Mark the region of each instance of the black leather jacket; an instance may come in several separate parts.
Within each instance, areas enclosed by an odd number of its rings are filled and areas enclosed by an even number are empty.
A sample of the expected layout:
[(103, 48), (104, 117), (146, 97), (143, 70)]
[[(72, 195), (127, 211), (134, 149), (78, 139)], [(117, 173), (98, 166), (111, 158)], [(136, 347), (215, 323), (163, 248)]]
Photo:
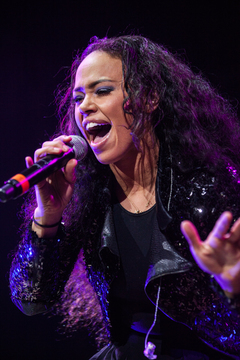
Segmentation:
[[(235, 220), (240, 213), (239, 196), (238, 192), (239, 186), (235, 173), (230, 167), (225, 169), (227, 175), (217, 178), (205, 168), (197, 167), (191, 171), (183, 172), (173, 165), (169, 154), (165, 152), (161, 154), (156, 186), (157, 220), (154, 226), (151, 250), (151, 266), (146, 277), (145, 291), (150, 300), (155, 303), (157, 291), (160, 285), (160, 293), (159, 308), (167, 315), (174, 320), (185, 324), (197, 333), (199, 337), (211, 346), (225, 353), (233, 355), (239, 360), (240, 346), (240, 315), (238, 299), (231, 301), (225, 297), (223, 293), (216, 283), (213, 277), (199, 269), (192, 257), (187, 243), (180, 230), (181, 221), (187, 219), (192, 221), (197, 228), (202, 239), (206, 238), (220, 214), (226, 210), (231, 210)], [(68, 277), (71, 266), (65, 266), (65, 272), (59, 270), (57, 251), (58, 244), (56, 240), (46, 243), (44, 239), (38, 239), (30, 232), (28, 238), (22, 243), (12, 265), (10, 280), (13, 301), (24, 312), (30, 314), (43, 311), (58, 298)], [(110, 205), (106, 210), (106, 216), (98, 246), (93, 249), (84, 249), (86, 265), (90, 281), (94, 288), (101, 305), (107, 328), (110, 327), (108, 295), (110, 285), (119, 268), (119, 255), (115, 235), (112, 210)], [(44, 272), (48, 272), (48, 279), (52, 279), (44, 288), (44, 301), (42, 301), (41, 278)], [(49, 269), (43, 267), (47, 257), (51, 257)], [(165, 235), (165, 239), (160, 235), (160, 231)], [(30, 283), (29, 278), (36, 279)]]

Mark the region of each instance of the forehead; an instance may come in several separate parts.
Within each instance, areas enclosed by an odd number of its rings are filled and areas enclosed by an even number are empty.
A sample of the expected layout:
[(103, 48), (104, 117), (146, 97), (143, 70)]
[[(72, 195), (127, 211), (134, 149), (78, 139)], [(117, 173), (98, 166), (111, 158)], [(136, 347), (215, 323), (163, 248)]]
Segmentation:
[(85, 58), (79, 66), (76, 73), (75, 84), (77, 86), (84, 86), (90, 83), (98, 80), (102, 78), (107, 78), (114, 81), (122, 81), (122, 61), (118, 58), (114, 58), (105, 52), (99, 51), (94, 51)]

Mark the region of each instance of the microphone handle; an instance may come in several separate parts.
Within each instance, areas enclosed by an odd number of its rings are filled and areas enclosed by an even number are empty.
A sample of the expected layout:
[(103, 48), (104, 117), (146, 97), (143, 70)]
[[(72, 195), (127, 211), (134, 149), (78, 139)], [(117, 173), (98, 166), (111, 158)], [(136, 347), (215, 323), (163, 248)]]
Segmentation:
[(73, 148), (70, 148), (68, 151), (56, 157), (56, 155), (48, 155), (41, 159), (30, 167), (17, 174), (7, 181), (6, 181), (4, 186), (0, 190), (0, 202), (6, 202), (11, 199), (15, 199), (20, 196), (27, 192), (30, 188), (46, 178), (56, 171), (65, 166), (69, 160), (75, 157), (75, 152)]

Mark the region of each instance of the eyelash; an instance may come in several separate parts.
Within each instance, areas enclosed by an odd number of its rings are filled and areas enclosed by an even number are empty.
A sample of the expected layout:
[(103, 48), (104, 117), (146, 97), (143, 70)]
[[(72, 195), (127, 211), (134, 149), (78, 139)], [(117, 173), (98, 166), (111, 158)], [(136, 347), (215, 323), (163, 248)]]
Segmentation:
[(83, 97), (78, 95), (79, 96), (74, 96), (76, 97), (72, 98), (72, 102), (74, 105), (79, 103), (83, 101)]
[[(96, 94), (100, 96), (103, 96), (107, 95), (114, 90), (112, 87), (103, 87), (105, 88), (100, 88), (95, 91), (95, 95)], [(72, 97), (72, 102), (73, 104), (77, 104), (83, 101), (84, 99), (84, 97), (80, 95), (78, 95), (73, 98)]]
[(99, 95), (106, 95), (110, 93), (112, 90), (113, 92), (113, 88), (111, 87), (102, 87), (104, 88), (100, 88), (96, 90), (96, 94)]

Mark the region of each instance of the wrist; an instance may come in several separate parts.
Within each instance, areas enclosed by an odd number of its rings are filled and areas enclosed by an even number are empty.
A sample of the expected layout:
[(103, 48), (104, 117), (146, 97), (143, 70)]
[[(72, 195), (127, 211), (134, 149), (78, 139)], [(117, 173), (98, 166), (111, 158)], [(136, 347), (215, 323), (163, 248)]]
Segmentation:
[(52, 228), (57, 227), (61, 224), (62, 218), (57, 222), (53, 224), (50, 225), (42, 224), (35, 219), (33, 215), (32, 218), (32, 222), (33, 220), (34, 224), (41, 228)]
[(227, 298), (232, 299), (233, 299), (235, 295), (233, 293), (226, 290), (223, 290), (223, 291)]
[(61, 224), (62, 214), (54, 213), (56, 214), (47, 214), (45, 213), (42, 217), (39, 213), (39, 209), (37, 207), (34, 212), (34, 214), (32, 218), (32, 230), (36, 233), (39, 238), (50, 238), (55, 236), (58, 230), (59, 225)]
[(225, 277), (217, 275), (214, 275), (215, 281), (218, 283), (226, 297), (227, 297), (230, 299), (232, 299), (240, 296), (240, 289), (239, 280), (235, 278), (232, 276)]
[(61, 221), (62, 217), (62, 212), (54, 211), (56, 212), (48, 212), (45, 210), (43, 210), (38, 207), (37, 207), (34, 212), (33, 217), (36, 221), (38, 223), (44, 226), (51, 226), (52, 224), (56, 224)]

